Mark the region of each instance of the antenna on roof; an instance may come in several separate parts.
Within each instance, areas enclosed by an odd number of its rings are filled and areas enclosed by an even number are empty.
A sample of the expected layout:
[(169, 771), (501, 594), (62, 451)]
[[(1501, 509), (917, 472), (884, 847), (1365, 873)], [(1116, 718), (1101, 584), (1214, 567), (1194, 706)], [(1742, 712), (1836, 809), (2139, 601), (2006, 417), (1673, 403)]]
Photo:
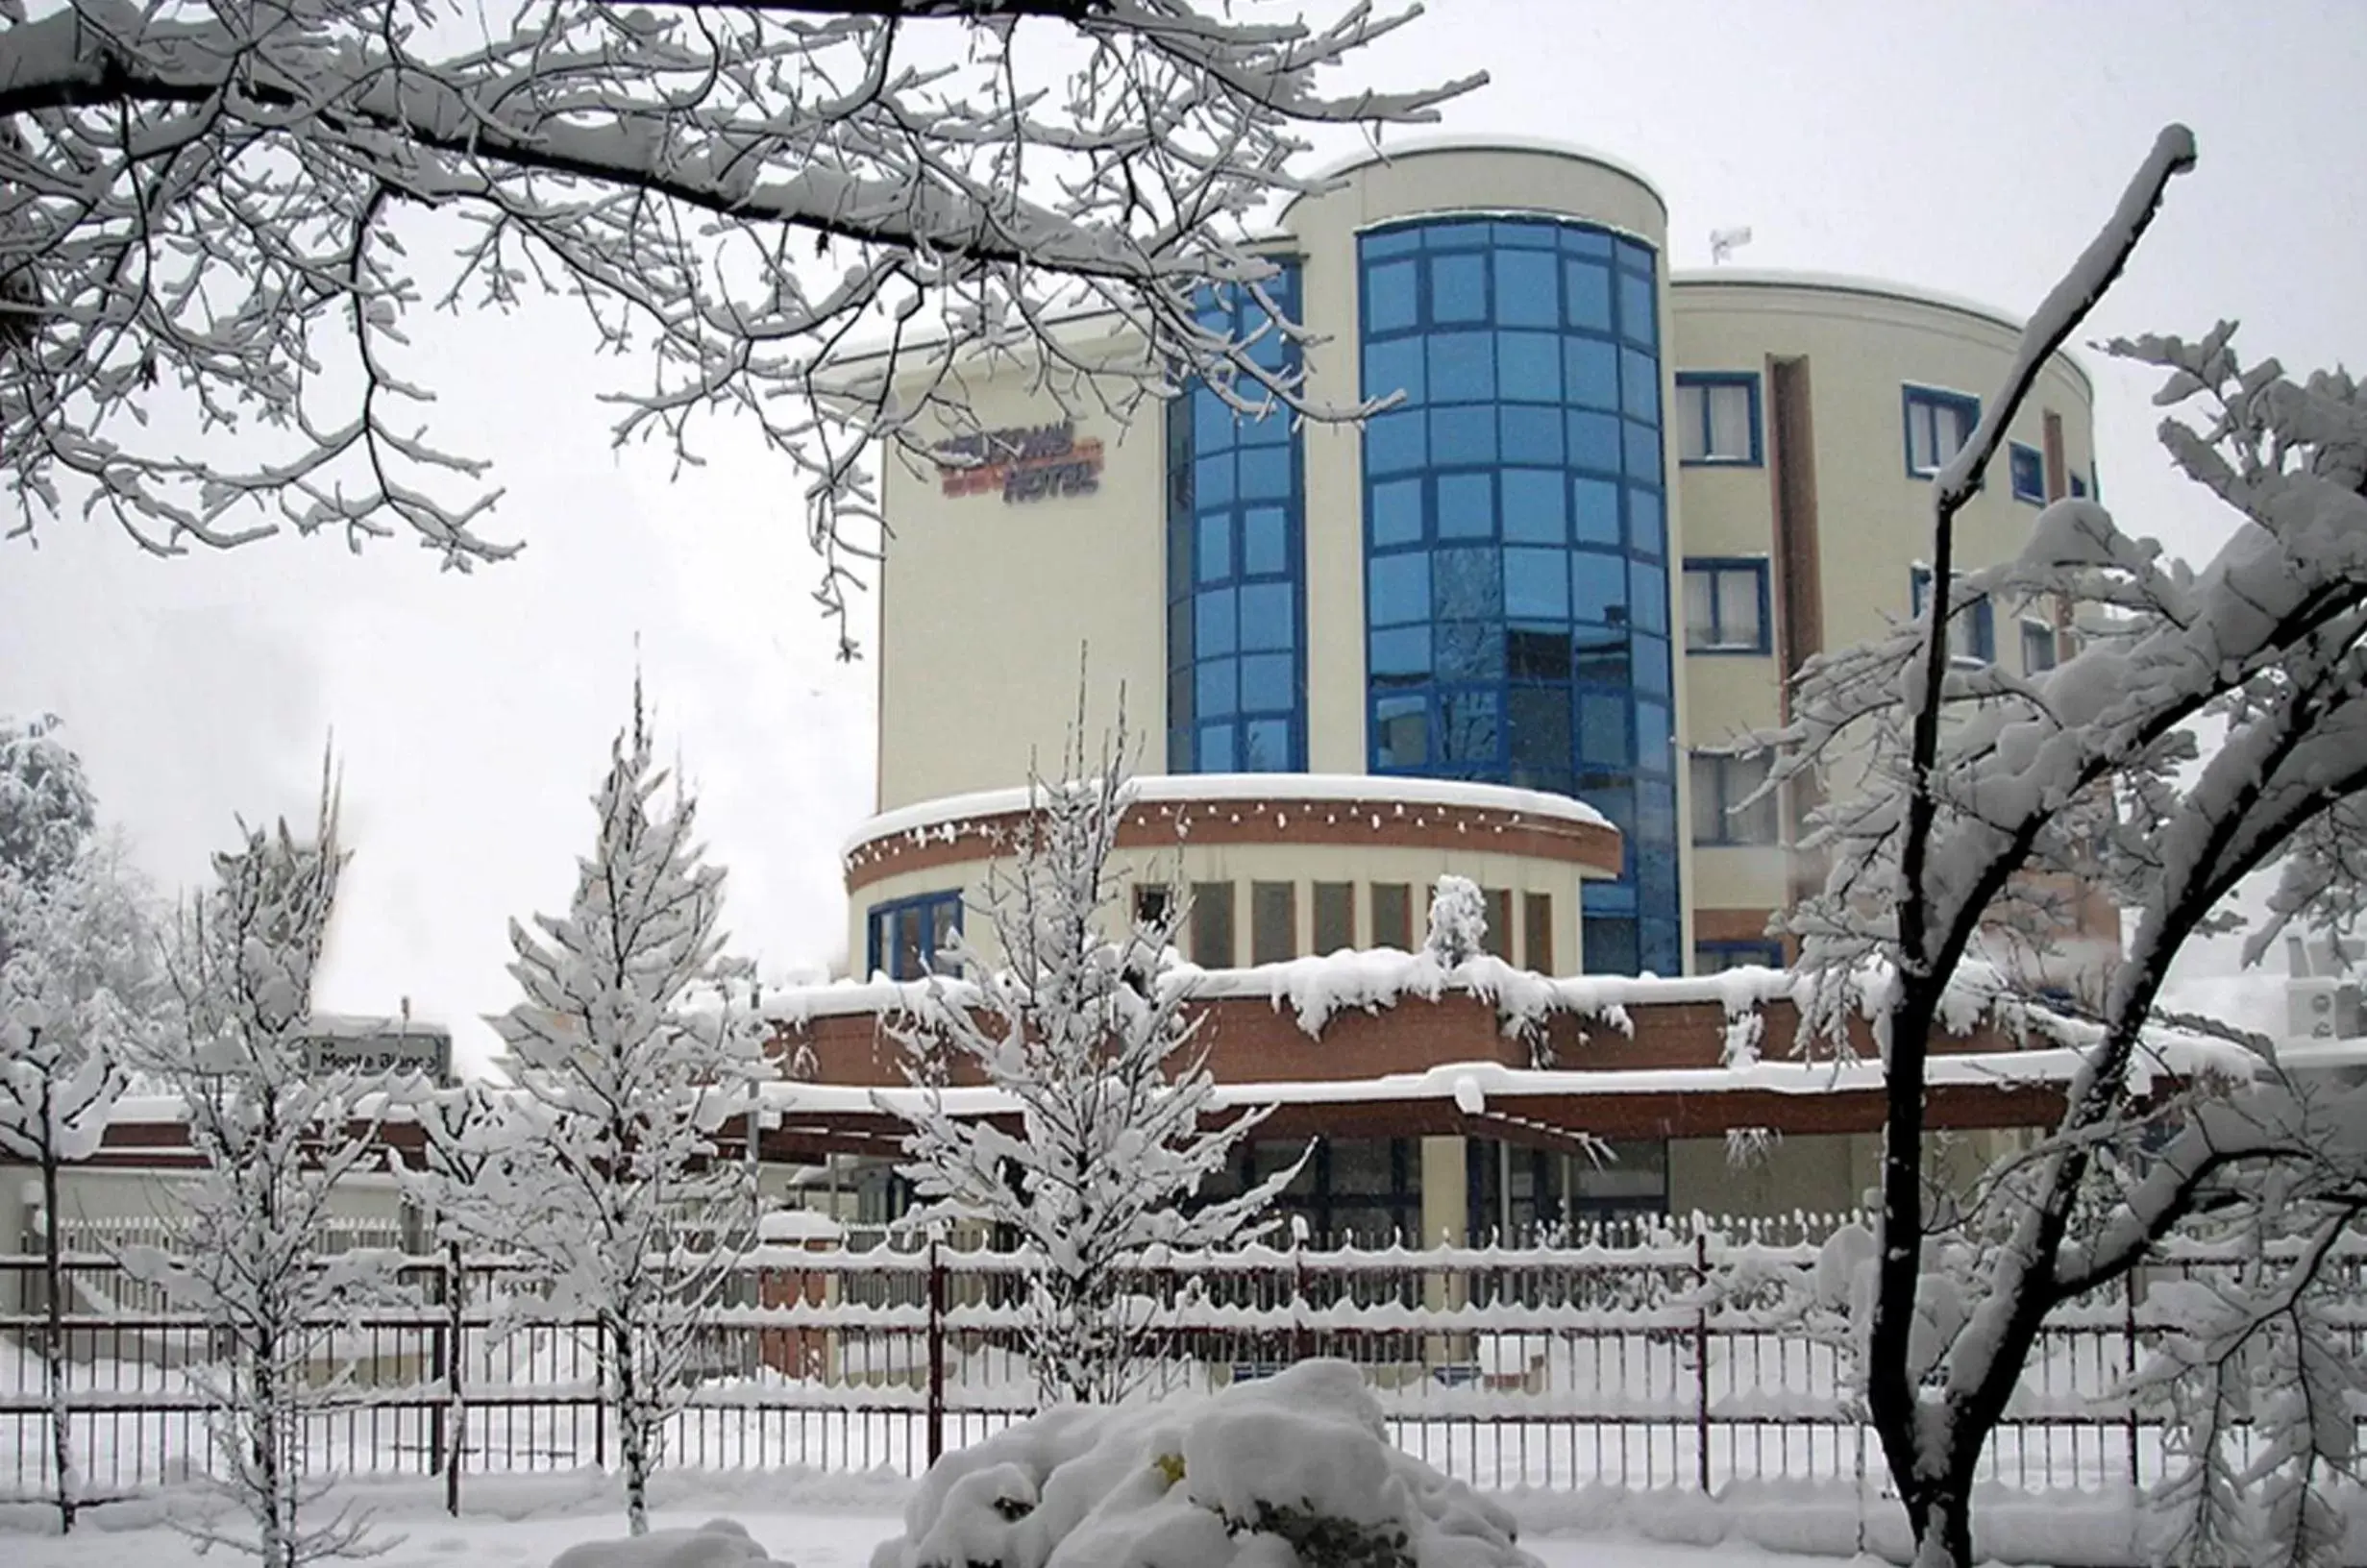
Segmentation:
[(1715, 230), (1709, 235), (1713, 264), (1724, 263), (1735, 251), (1749, 243), (1753, 236), (1751, 229), (1747, 226)]

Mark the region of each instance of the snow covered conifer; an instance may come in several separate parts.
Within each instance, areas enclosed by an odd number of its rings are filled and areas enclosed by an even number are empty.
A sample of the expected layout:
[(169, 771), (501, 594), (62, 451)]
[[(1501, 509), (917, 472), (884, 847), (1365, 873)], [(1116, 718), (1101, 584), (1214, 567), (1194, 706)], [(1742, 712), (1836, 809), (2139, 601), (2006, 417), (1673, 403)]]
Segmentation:
[(249, 830), (241, 849), (215, 856), (217, 882), (185, 910), (168, 963), (177, 1007), (138, 1063), (180, 1093), (190, 1145), (203, 1168), (174, 1190), (182, 1211), (168, 1246), (125, 1248), (120, 1261), (131, 1275), (160, 1286), (175, 1306), (203, 1319), (212, 1359), (190, 1369), (211, 1436), (214, 1485), (247, 1523), (235, 1532), (215, 1514), (178, 1521), (202, 1542), (232, 1545), (277, 1568), (365, 1551), (365, 1517), (346, 1506), (317, 1516), (327, 1479), (307, 1470), (307, 1427), (342, 1394), (340, 1371), (326, 1361), (333, 1325), (361, 1309), (399, 1301), (392, 1254), (333, 1248), (326, 1225), (338, 1186), (383, 1158), (376, 1125), (384, 1106), (384, 1080), (326, 1066), (307, 1047), (312, 991), (347, 852), (338, 841), (336, 798), (325, 776), (318, 824), (311, 838), (297, 838), (283, 821), (274, 831)]
[[(1140, 1380), (1140, 1351), (1160, 1326), (1154, 1303), (1129, 1287), (1135, 1262), (1147, 1247), (1213, 1248), (1241, 1244), (1270, 1228), (1270, 1208), (1298, 1168), (1293, 1164), (1233, 1198), (1195, 1205), (1195, 1195), (1264, 1117), (1261, 1112), (1216, 1117), (1213, 1083), (1183, 988), (1159, 976), (1187, 911), (1179, 902), (1107, 938), (1100, 922), (1121, 891), (1110, 860), (1133, 793), (1122, 769), (1126, 741), (1122, 719), (1094, 777), (1083, 776), (1081, 741), (1073, 733), (1065, 776), (1055, 785), (1031, 777), (1025, 836), (1014, 857), (991, 870), (984, 898), (1004, 960), (992, 968), (957, 934), (953, 951), (973, 974), (916, 987), (897, 1034), (922, 1102), (903, 1111), (912, 1123), (903, 1171), (924, 1202), (913, 1221), (982, 1221), (1010, 1230), (1039, 1261), (1030, 1277), (1025, 1336), (1040, 1400), (1105, 1404), (1122, 1399)], [(982, 1083), (1011, 1102), (1018, 1129), (949, 1114), (943, 1096), (948, 1081)]]
[(509, 927), (523, 1000), (494, 1021), (519, 1090), (497, 1157), (469, 1197), (479, 1224), (498, 1224), (500, 1239), (548, 1271), (550, 1296), (523, 1309), (597, 1326), (605, 1401), (618, 1439), (629, 1528), (635, 1536), (648, 1531), (648, 1480), (662, 1461), (666, 1423), (684, 1406), (703, 1322), (737, 1271), (735, 1240), (751, 1235), (753, 1196), (745, 1163), (719, 1156), (718, 1131), (746, 1110), (762, 1063), (754, 1013), (710, 1002), (721, 994), (723, 870), (703, 864), (687, 793), (661, 801), (668, 778), (655, 765), (636, 684), (632, 723), (613, 744), (610, 768), (593, 800), (599, 826), (566, 914)]
[(21, 864), (0, 860), (0, 1157), (36, 1166), (41, 1189), (44, 1381), (50, 1414), (51, 1461), (62, 1528), (71, 1531), (76, 1514), (63, 1324), (67, 1281), (63, 1265), (60, 1183), (62, 1166), (95, 1152), (125, 1077), (128, 1049), (155, 1017), (161, 998), (158, 948), (143, 886), (111, 840), (86, 842), (64, 867), (38, 877)]
[(79, 757), (57, 737), (58, 720), (46, 716), (27, 722), (0, 719), (0, 869), (12, 870), (37, 888), (65, 871), (85, 847), (96, 824), (95, 800)]

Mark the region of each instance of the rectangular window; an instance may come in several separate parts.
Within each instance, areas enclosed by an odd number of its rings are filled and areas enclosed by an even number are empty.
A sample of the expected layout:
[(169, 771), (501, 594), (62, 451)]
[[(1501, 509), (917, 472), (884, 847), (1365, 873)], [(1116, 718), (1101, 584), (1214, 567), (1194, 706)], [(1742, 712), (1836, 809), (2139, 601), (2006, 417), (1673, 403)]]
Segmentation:
[[(1952, 660), (1974, 663), (1994, 663), (1996, 648), (1993, 605), (1985, 596), (1960, 606), (1954, 610), (1950, 650)], [(1932, 575), (1929, 568), (1919, 565), (1911, 568), (1911, 603), (1913, 615), (1919, 619), (1923, 615), (1930, 591)]]
[(1482, 891), (1486, 909), (1486, 927), (1482, 941), (1482, 950), (1489, 955), (1510, 962), (1513, 956), (1513, 900), (1511, 891), (1506, 889), (1487, 889)]
[(1171, 894), (1170, 888), (1163, 884), (1136, 884), (1133, 895), (1134, 919), (1137, 925), (1143, 927), (1155, 927), (1167, 918), (1171, 908)]
[(1312, 888), (1313, 949), (1316, 954), (1323, 955), (1356, 946), (1354, 918), (1354, 884), (1316, 882)]
[(1411, 952), (1413, 946), (1410, 888), (1405, 884), (1373, 884), (1370, 888), (1372, 943), (1376, 946), (1386, 946)]
[(1683, 580), (1687, 651), (1698, 652), (1766, 654), (1770, 649), (1768, 563), (1764, 560), (1694, 558), (1685, 562)]
[(2020, 623), (2023, 660), (2026, 674), (2040, 674), (2054, 669), (2058, 662), (2058, 642), (2056, 629), (2051, 624), (2041, 621), (2025, 619)]
[(1234, 914), (1234, 890), (1231, 882), (1193, 884), (1190, 916), (1191, 962), (1203, 968), (1229, 968), (1235, 965)]
[(1251, 964), (1256, 965), (1278, 963), (1296, 957), (1294, 884), (1287, 882), (1252, 882), (1251, 887)]
[(949, 951), (953, 935), (962, 929), (962, 897), (957, 891), (917, 896), (874, 906), (867, 916), (867, 971), (900, 981), (915, 980), (954, 968)]
[(1711, 845), (1764, 845), (1778, 843), (1778, 816), (1776, 792), (1759, 793), (1767, 782), (1771, 759), (1765, 755), (1742, 756), (1713, 752), (1694, 752), (1689, 763), (1693, 844)]
[(1530, 892), (1522, 895), (1522, 950), (1520, 962), (1528, 968), (1541, 974), (1554, 974), (1553, 929), (1553, 897), (1551, 894)]
[(1694, 951), (1694, 973), (1706, 975), (1746, 967), (1784, 968), (1783, 948), (1780, 942), (1766, 941), (1737, 941), (1697, 943)]
[(1904, 388), (1908, 473), (1912, 477), (1929, 478), (1958, 454), (1979, 423), (1980, 411), (1979, 400), (1966, 395), (1910, 385)]
[(1758, 466), (1762, 461), (1759, 377), (1742, 373), (1679, 373), (1676, 377), (1675, 426), (1680, 462), (1687, 465)]
[(2044, 457), (2039, 450), (2015, 442), (2009, 449), (2009, 458), (2011, 488), (2014, 500), (2028, 503), (2044, 505), (2046, 500)]
[(2086, 480), (2080, 475), (2074, 474), (2069, 477), (2069, 495), (2075, 499), (2085, 499), (2088, 495), (2088, 486)]

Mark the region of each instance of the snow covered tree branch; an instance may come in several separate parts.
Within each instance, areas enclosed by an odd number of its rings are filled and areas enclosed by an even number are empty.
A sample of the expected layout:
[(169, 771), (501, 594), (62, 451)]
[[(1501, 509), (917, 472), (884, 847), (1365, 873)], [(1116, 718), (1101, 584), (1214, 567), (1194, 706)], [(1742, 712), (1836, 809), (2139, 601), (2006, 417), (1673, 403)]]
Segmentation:
[(600, 1339), (604, 1399), (617, 1430), (629, 1531), (647, 1532), (649, 1478), (662, 1462), (666, 1425), (687, 1401), (703, 1320), (737, 1273), (736, 1238), (752, 1239), (753, 1193), (745, 1164), (719, 1156), (718, 1130), (750, 1106), (750, 1085), (761, 1068), (756, 1012), (685, 1006), (723, 974), (720, 913), (725, 872), (702, 862), (692, 799), (680, 791), (668, 802), (636, 687), (632, 722), (613, 746), (610, 768), (593, 800), (600, 825), (566, 915), (511, 926), (515, 975), (526, 998), (495, 1021), (520, 1091), (476, 1181), (441, 1189), (457, 1221), (538, 1262), (551, 1282), (547, 1298), (514, 1304), (521, 1311), (591, 1326)]
[[(970, 977), (934, 980), (892, 1031), (907, 1054), (907, 1077), (926, 1094), (906, 1139), (905, 1174), (924, 1202), (913, 1222), (983, 1222), (1007, 1229), (1040, 1260), (1030, 1279), (1026, 1339), (1041, 1401), (1114, 1404), (1142, 1378), (1141, 1351), (1161, 1327), (1156, 1302), (1132, 1286), (1147, 1249), (1234, 1246), (1265, 1233), (1272, 1204), (1298, 1170), (1295, 1163), (1231, 1198), (1196, 1203), (1196, 1192), (1265, 1117), (1255, 1111), (1217, 1120), (1214, 1086), (1183, 988), (1157, 984), (1187, 913), (1178, 899), (1155, 917), (1122, 922), (1115, 940), (1103, 933), (1104, 916), (1123, 891), (1110, 861), (1131, 799), (1122, 719), (1087, 775), (1081, 705), (1061, 781), (1031, 780), (1026, 835), (1015, 858), (993, 869), (983, 901), (1002, 952), (997, 965), (957, 933), (952, 949)], [(983, 1084), (1010, 1100), (1017, 1128), (950, 1114), (943, 1096), (949, 1081)]]
[(311, 992), (347, 852), (338, 842), (336, 799), (326, 779), (314, 836), (250, 830), (240, 850), (216, 856), (218, 884), (187, 910), (170, 959), (180, 1014), (158, 1033), (140, 1065), (180, 1091), (189, 1144), (204, 1165), (176, 1194), (183, 1211), (169, 1246), (125, 1248), (122, 1266), (206, 1322), (212, 1360), (191, 1370), (212, 1440), (212, 1482), (247, 1523), (236, 1531), (210, 1516), (177, 1520), (201, 1542), (233, 1546), (276, 1568), (365, 1552), (366, 1517), (347, 1505), (320, 1518), (313, 1507), (328, 1483), (307, 1464), (308, 1431), (316, 1412), (339, 1400), (347, 1371), (330, 1360), (335, 1326), (360, 1310), (400, 1303), (394, 1256), (381, 1251), (333, 1247), (329, 1223), (339, 1186), (383, 1158), (377, 1126), (386, 1101), (384, 1081), (323, 1063), (308, 1047)]
[[(483, 457), (449, 445), (425, 423), (433, 389), (406, 353), (420, 311), (505, 312), (535, 292), (579, 303), (601, 346), (640, 367), (615, 393), (618, 440), (654, 436), (691, 461), (697, 416), (729, 411), (805, 472), (810, 533), (826, 557), (823, 600), (837, 610), (882, 527), (866, 463), (885, 444), (921, 449), (923, 415), (974, 429), (953, 365), (1020, 360), (1058, 398), (1109, 401), (1118, 414), (1191, 374), (1249, 404), (1304, 406), (1296, 385), (1195, 313), (1204, 288), (1268, 277), (1254, 236), (1275, 201), (1309, 187), (1293, 167), (1305, 125), (1420, 123), (1469, 82), (1401, 93), (1322, 91), (1319, 80), (1416, 14), (1354, 1), (1317, 20), (1194, 0), (747, 0), (628, 8), (573, 0), (497, 22), (444, 0), (74, 0), (0, 29), (0, 453), (20, 532), (70, 503), (112, 517), (152, 551), (233, 545), (284, 526), (363, 538), (407, 530), (459, 568), (514, 551), (480, 529), (497, 497)], [(1057, 322), (1084, 308), (1115, 313), (1141, 340), (1122, 363), (1080, 360)], [(235, 433), (238, 462), (200, 456), (191, 428)]]
[[(1867, 1399), (1926, 1564), (1968, 1563), (1973, 1467), (2013, 1393), (2048, 1313), (2075, 1296), (2123, 1278), (2190, 1221), (2341, 1229), (2367, 1182), (2367, 1142), (2351, 1098), (2323, 1103), (2278, 1081), (2195, 1084), (2167, 1101), (2152, 1093), (2158, 992), (2184, 943), (2231, 923), (2230, 894), (2255, 871), (2281, 867), (2270, 923), (2254, 937), (2255, 951), (2288, 920), (2342, 924), (2357, 917), (2367, 718), (2367, 397), (2340, 374), (2292, 382), (2277, 365), (2242, 366), (2225, 324), (2197, 344), (2148, 338), (2112, 349), (2170, 372), (2161, 403), (2203, 406), (2198, 422), (2165, 421), (2161, 436), (2175, 462), (2234, 509), (2234, 534), (2202, 570), (2168, 561), (2090, 500), (2049, 505), (2017, 557), (1985, 571), (1954, 572), (1952, 531), (2036, 372), (2125, 264), (2173, 176), (2194, 160), (2190, 136), (2164, 133), (2103, 233), (2032, 320), (2002, 395), (1934, 485), (1934, 595), (1911, 627), (1812, 662), (1803, 677), (1775, 777), (1854, 767), (1862, 787), (1831, 793), (1806, 842), (1830, 853), (1827, 887), (1792, 915), (1807, 971), (1822, 980), (1803, 1017), (1804, 1041), (1833, 1041), (1849, 1013), (1870, 1005), (1887, 1063), (1888, 1104)], [(1927, 1060), (1941, 1017), (1969, 995), (2083, 1052), (2056, 1137), (1993, 1174), (1961, 1224), (1983, 1244), (1939, 1250), (1925, 1184)], [(2104, 956), (2090, 1017), (2054, 1017), (2022, 1002), (2001, 949), (2046, 938), (2050, 875), (2097, 885), (2135, 918), (2123, 951)], [(2053, 670), (2024, 676), (1949, 657), (1949, 622), (1982, 600), (2062, 605), (2083, 645)], [(2314, 1562), (2321, 1535), (2286, 1508), (2277, 1561)], [(2281, 1450), (2312, 1486), (2327, 1450), (2304, 1442)], [(1936, 1345), (1921, 1328), (1943, 1297), (1964, 1308)]]

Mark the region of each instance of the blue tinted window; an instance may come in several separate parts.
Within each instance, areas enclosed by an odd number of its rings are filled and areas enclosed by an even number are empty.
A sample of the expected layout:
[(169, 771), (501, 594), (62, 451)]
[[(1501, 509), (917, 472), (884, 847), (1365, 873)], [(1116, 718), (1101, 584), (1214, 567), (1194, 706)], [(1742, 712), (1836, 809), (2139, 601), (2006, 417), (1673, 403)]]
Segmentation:
[(1430, 302), (1433, 324), (1477, 323), (1487, 317), (1486, 257), (1480, 254), (1433, 257), (1430, 260), (1431, 278)]
[[(1298, 535), (1303, 527), (1298, 431), (1284, 412), (1242, 420), (1206, 386), (1192, 386), (1170, 406), (1167, 432), (1169, 465), (1168, 766), (1173, 772), (1303, 768), (1303, 681)], [(1245, 290), (1208, 298), (1198, 314), (1207, 327), (1244, 340), (1264, 331), (1250, 352), (1261, 366), (1294, 370), (1296, 348)], [(1398, 310), (1400, 328), (1416, 327), (1418, 264), (1404, 263), (1394, 278), (1366, 279), (1368, 309)], [(1278, 310), (1296, 308), (1296, 271), (1289, 267), (1261, 286)], [(1409, 471), (1424, 460), (1420, 415), (1395, 429), (1410, 438)]]
[(1418, 325), (1417, 262), (1407, 260), (1367, 269), (1364, 281), (1364, 302), (1368, 330), (1381, 332), (1411, 329)]
[(1364, 447), (1368, 470), (1374, 473), (1398, 473), (1421, 467), (1426, 459), (1427, 448), (1424, 436), (1426, 415), (1418, 410), (1379, 414), (1366, 422)]
[(1503, 551), (1505, 613), (1518, 619), (1565, 621), (1569, 618), (1568, 577), (1565, 552), (1560, 550), (1509, 548)]
[(1502, 532), (1507, 541), (1560, 543), (1566, 537), (1566, 477), (1560, 469), (1516, 469), (1502, 471)]
[(1499, 250), (1493, 257), (1496, 297), (1496, 320), (1501, 325), (1552, 327), (1558, 324), (1559, 301), (1556, 283), (1557, 262), (1551, 254), (1526, 250)]
[(1204, 515), (1198, 519), (1198, 541), (1196, 554), (1196, 578), (1203, 583), (1216, 583), (1228, 579), (1232, 574), (1231, 549), (1232, 514), (1227, 511)]
[(1288, 513), (1282, 507), (1252, 507), (1243, 515), (1242, 571), (1245, 576), (1278, 576), (1290, 572)]
[(1491, 463), (1495, 460), (1495, 412), (1492, 404), (1435, 409), (1431, 415), (1431, 461), (1440, 466)]
[(1574, 467), (1616, 474), (1621, 468), (1621, 433), (1619, 422), (1609, 414), (1573, 411), (1566, 415), (1569, 463)]
[(1562, 339), (1549, 332), (1505, 331), (1495, 334), (1499, 387), (1506, 401), (1559, 404), (1562, 396)]
[(1565, 379), (1568, 403), (1584, 406), (1615, 410), (1620, 404), (1618, 350), (1608, 341), (1573, 336), (1564, 338)]
[(1498, 406), (1501, 435), (1500, 457), (1506, 463), (1560, 463), (1563, 457), (1562, 412), (1556, 406), (1505, 404)]
[(1427, 372), (1430, 400), (1441, 403), (1492, 401), (1496, 391), (1490, 334), (1481, 331), (1434, 333), (1427, 338)]
[(1604, 266), (1581, 260), (1566, 260), (1564, 265), (1565, 292), (1565, 323), (1570, 327), (1608, 332), (1612, 325), (1610, 270)]
[(1286, 581), (1253, 583), (1240, 588), (1239, 614), (1240, 646), (1245, 650), (1288, 649), (1294, 644), (1294, 586)]
[(1454, 473), (1441, 476), (1437, 481), (1437, 530), (1440, 538), (1489, 538), (1494, 533), (1493, 477), (1485, 473)]
[(1624, 625), (1627, 600), (1626, 561), (1623, 556), (1584, 550), (1571, 552), (1570, 561), (1572, 617), (1580, 621), (1601, 625)]
[[(1368, 755), (1370, 767), (1576, 793), (1631, 821), (1637, 788), (1668, 784), (1669, 616), (1655, 259), (1649, 248), (1580, 223), (1499, 220), (1419, 220), (1363, 236), (1365, 275), (1402, 264), (1419, 236), (1423, 269), (1408, 326), (1379, 328), (1368, 311), (1362, 352), (1368, 396), (1418, 384), (1428, 415), (1422, 425), (1368, 429), (1366, 445)], [(1672, 946), (1682, 913), (1674, 878), (1675, 828), (1672, 812), (1649, 845), (1634, 842), (1623, 875), (1582, 892), (1590, 968), (1627, 968)]]
[(1378, 626), (1425, 620), (1430, 615), (1430, 586), (1429, 556), (1424, 552), (1374, 556), (1368, 565), (1370, 622)]
[(1425, 399), (1424, 338), (1410, 337), (1368, 345), (1364, 355), (1364, 398), (1377, 401), (1400, 390), (1411, 403), (1419, 403)]
[(1240, 496), (1245, 500), (1277, 500), (1289, 497), (1293, 489), (1292, 451), (1289, 447), (1247, 448), (1238, 455)]
[(2038, 450), (2016, 443), (2010, 447), (2010, 478), (2012, 493), (2016, 500), (2042, 505), (2047, 496), (2043, 455)]
[(1623, 544), (1619, 508), (1619, 486), (1609, 481), (1581, 476), (1572, 480), (1573, 537), (1580, 542), (1601, 544), (1616, 548)]
[(1372, 540), (1375, 546), (1384, 547), (1419, 542), (1422, 536), (1422, 479), (1400, 479), (1372, 485), (1369, 508)]

